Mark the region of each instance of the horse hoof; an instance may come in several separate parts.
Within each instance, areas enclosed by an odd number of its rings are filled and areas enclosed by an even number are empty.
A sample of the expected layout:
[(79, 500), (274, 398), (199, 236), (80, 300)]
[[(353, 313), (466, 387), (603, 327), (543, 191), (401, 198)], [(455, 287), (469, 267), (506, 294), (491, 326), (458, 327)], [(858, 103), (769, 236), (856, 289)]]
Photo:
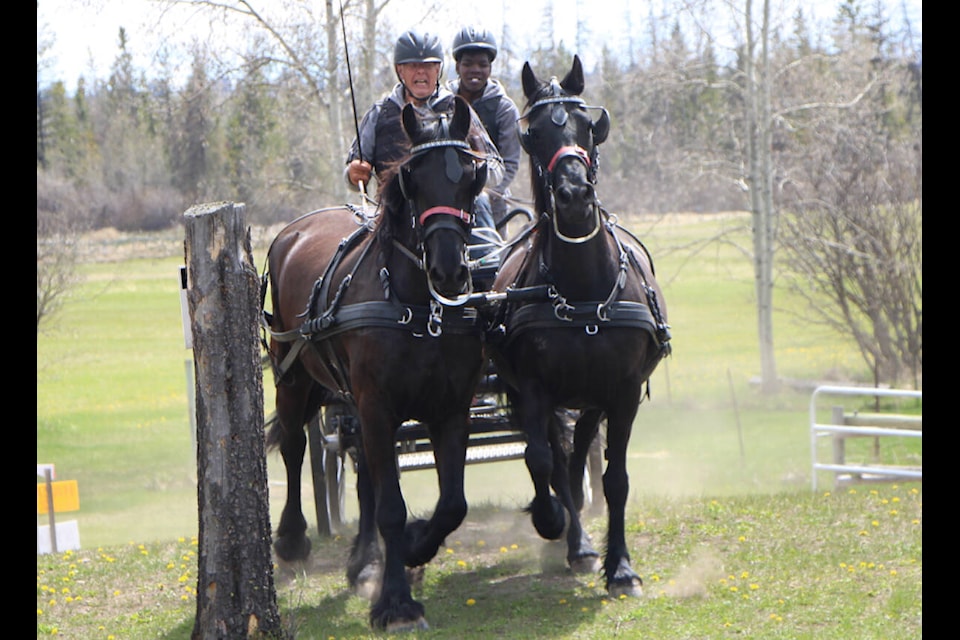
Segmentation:
[(290, 536), (278, 538), (274, 543), (274, 550), (279, 560), (288, 563), (304, 562), (309, 556), (312, 546), (310, 539), (304, 535), (300, 536)]
[(566, 526), (566, 512), (560, 501), (551, 495), (545, 507), (539, 506), (544, 503), (533, 503), (526, 509), (531, 514), (534, 527), (540, 537), (547, 540), (557, 540), (562, 536)]
[(608, 587), (608, 592), (611, 597), (616, 598), (624, 597), (633, 598), (637, 598), (642, 597), (643, 593), (641, 580), (635, 578), (627, 582), (619, 583), (611, 583)]
[(601, 563), (599, 555), (595, 555), (589, 554), (572, 559), (569, 563), (570, 569), (576, 574), (595, 574), (599, 572), (601, 568)]
[(386, 633), (405, 633), (419, 631), (425, 631), (429, 629), (429, 626), (425, 618), (421, 617), (419, 619), (411, 621), (398, 621), (389, 623), (386, 628)]

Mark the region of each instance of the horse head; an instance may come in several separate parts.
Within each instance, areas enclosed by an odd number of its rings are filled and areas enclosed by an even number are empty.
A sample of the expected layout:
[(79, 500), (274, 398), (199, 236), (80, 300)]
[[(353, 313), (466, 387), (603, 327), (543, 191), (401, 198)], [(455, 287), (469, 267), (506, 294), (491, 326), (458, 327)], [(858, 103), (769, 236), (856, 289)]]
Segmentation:
[(432, 296), (439, 302), (449, 305), (462, 305), (473, 290), (468, 262), (467, 243), (474, 221), (473, 208), (475, 199), (486, 182), (486, 159), (472, 150), (467, 140), (472, 120), (470, 106), (460, 98), (455, 97), (452, 112), (430, 119), (421, 117), (412, 104), (407, 104), (402, 111), (402, 125), (412, 145), (408, 159), (400, 166), (397, 177), (401, 191), (409, 206), (417, 245)]
[[(572, 67), (562, 81), (553, 76), (549, 81), (539, 80), (527, 61), (522, 70), (522, 83), (527, 103), (520, 121), (520, 143), (530, 157), (532, 178), (537, 210), (552, 215), (555, 232), (561, 239), (579, 242), (593, 237), (599, 229), (599, 203), (595, 188), (597, 174), (598, 146), (608, 137), (610, 121), (607, 111), (600, 107), (590, 107), (579, 97), (584, 88), (583, 70), (579, 57), (575, 55)], [(601, 112), (597, 120), (592, 120), (589, 111), (598, 108)]]

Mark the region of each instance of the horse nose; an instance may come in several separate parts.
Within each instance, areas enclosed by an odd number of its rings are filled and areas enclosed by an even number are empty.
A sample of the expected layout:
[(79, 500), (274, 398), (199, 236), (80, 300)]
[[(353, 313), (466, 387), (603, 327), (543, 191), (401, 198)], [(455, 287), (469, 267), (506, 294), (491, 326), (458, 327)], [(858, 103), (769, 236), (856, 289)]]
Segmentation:
[(565, 207), (570, 207), (574, 205), (588, 205), (593, 203), (595, 199), (594, 186), (588, 183), (579, 183), (565, 182), (555, 191), (555, 199), (558, 205)]
[(445, 267), (442, 265), (432, 265), (429, 269), (429, 275), (434, 287), (444, 296), (455, 296), (460, 294), (467, 290), (470, 276), (468, 266), (462, 260), (459, 264)]

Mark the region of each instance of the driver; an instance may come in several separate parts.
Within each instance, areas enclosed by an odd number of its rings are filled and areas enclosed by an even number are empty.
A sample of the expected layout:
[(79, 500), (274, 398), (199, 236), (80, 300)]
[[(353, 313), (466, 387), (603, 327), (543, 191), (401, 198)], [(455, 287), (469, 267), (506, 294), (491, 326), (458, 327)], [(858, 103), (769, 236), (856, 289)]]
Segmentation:
[[(370, 107), (359, 124), (359, 143), (355, 138), (348, 153), (345, 177), (351, 186), (358, 189), (360, 182), (368, 184), (372, 174), (381, 179), (386, 169), (402, 159), (409, 152), (410, 142), (402, 128), (401, 111), (406, 104), (413, 104), (422, 117), (452, 112), (454, 94), (440, 84), (444, 53), (437, 35), (408, 30), (396, 40), (394, 55), (394, 68), (399, 81), (391, 91)], [(474, 127), (467, 139), (473, 149), (487, 156), (488, 184), (499, 185), (504, 177), (504, 165), (500, 154), (477, 115), (473, 113)], [(482, 192), (475, 201), (476, 226), (494, 226), (488, 195)]]

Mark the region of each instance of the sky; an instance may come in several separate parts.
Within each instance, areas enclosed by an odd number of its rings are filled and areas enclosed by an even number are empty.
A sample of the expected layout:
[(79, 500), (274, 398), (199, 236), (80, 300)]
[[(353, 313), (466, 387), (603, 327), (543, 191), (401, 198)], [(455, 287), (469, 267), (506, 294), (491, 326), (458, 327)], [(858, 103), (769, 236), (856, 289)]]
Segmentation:
[[(602, 0), (602, 11), (591, 11), (590, 7), (598, 6), (598, 0), (492, 0), (470, 3), (441, 3), (444, 9), (428, 14), (423, 0), (390, 0), (387, 15), (397, 31), (412, 27), (449, 34), (444, 45), (449, 46), (455, 32), (468, 23), (482, 26), (499, 35), (505, 21), (520, 47), (533, 47), (542, 36), (543, 7), (549, 2), (553, 4), (555, 40), (563, 41), (567, 49), (573, 50), (579, 11), (585, 13), (584, 19), (591, 34), (590, 42), (598, 44), (592, 51), (578, 51), (587, 69), (591, 68), (600, 50), (600, 43), (623, 47), (631, 37), (642, 37), (647, 16), (659, 13), (663, 0)], [(148, 69), (155, 63), (151, 56), (159, 48), (160, 36), (157, 26), (163, 5), (153, 0), (38, 0), (38, 42), (42, 33), (53, 37), (54, 44), (49, 56), (55, 67), (41, 72), (41, 83), (45, 76), (63, 80), (71, 90), (80, 75), (106, 77), (118, 51), (118, 31), (122, 25), (130, 35), (135, 68)], [(175, 24), (174, 30), (185, 42), (193, 37), (208, 38), (212, 29), (202, 14), (182, 8), (164, 16), (165, 30)], [(909, 15), (915, 32), (922, 32), (922, 0), (883, 0), (889, 15)], [(827, 20), (835, 14), (839, 0), (804, 0), (802, 6), (818, 20)], [(318, 13), (322, 11), (324, 0), (304, 0)], [(253, 0), (254, 7), (269, 8), (270, 0)], [(795, 5), (799, 0), (775, 0)], [(875, 0), (863, 0), (864, 6), (870, 6)], [(779, 15), (792, 15), (791, 9)]]

